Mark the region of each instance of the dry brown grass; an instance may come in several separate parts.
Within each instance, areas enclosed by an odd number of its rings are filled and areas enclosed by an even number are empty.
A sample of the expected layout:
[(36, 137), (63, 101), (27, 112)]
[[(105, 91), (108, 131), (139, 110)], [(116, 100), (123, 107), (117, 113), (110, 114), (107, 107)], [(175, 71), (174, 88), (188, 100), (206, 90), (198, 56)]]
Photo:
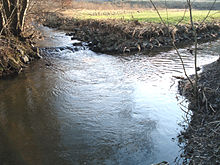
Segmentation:
[(114, 3), (110, 2), (98, 3), (86, 2), (80, 1), (82, 2), (78, 1), (73, 1), (72, 4), (73, 5), (69, 8), (75, 9), (79, 9), (96, 10), (137, 10), (144, 9), (144, 6), (142, 9), (140, 6), (134, 5), (132, 8), (129, 4), (121, 3)]
[(132, 8), (129, 4), (123, 3), (117, 2), (119, 3), (105, 2), (99, 2), (95, 3), (93, 2), (75, 1), (71, 1), (53, 0), (44, 1), (42, 0), (32, 0), (31, 3), (32, 8), (40, 9), (44, 11), (48, 11), (51, 12), (69, 9), (76, 10), (116, 10), (140, 10), (145, 9), (146, 11), (146, 7), (142, 7), (139, 5), (133, 5)]

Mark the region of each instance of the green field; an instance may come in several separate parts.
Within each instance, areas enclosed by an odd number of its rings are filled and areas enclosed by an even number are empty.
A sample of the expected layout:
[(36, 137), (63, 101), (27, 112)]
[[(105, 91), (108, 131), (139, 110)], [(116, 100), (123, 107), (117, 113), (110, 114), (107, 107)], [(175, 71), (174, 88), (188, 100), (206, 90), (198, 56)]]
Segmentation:
[[(113, 19), (134, 20), (142, 21), (147, 22), (154, 22), (158, 23), (161, 22), (156, 11), (152, 9), (147, 9), (149, 10), (67, 10), (62, 12), (63, 15), (67, 17), (73, 17), (79, 19), (93, 19), (98, 20)], [(159, 10), (159, 11), (161, 15), (165, 22), (169, 21), (167, 22), (174, 24), (182, 20), (181, 24), (182, 23), (189, 23), (189, 11), (181, 10), (171, 10), (171, 9), (167, 11), (163, 9)], [(204, 20), (203, 19), (207, 16), (209, 10), (194, 10), (193, 13), (193, 18), (195, 22), (199, 22)], [(214, 21), (212, 20), (220, 21), (220, 11), (219, 11), (214, 10), (210, 12), (209, 17), (205, 20), (208, 21)]]

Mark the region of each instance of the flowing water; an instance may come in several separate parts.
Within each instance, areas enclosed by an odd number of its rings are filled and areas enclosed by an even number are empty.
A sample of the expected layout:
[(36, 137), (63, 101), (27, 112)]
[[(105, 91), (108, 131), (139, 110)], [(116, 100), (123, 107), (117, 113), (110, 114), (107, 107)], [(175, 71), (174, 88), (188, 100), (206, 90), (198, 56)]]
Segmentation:
[[(9, 165), (52, 165), (104, 164), (109, 165), (147, 165), (163, 161), (167, 161), (173, 164), (175, 159), (181, 152), (175, 139), (181, 129), (178, 123), (183, 121), (182, 116), (184, 115), (180, 108), (177, 92), (177, 81), (173, 76), (184, 76), (180, 61), (174, 51), (159, 53), (153, 56), (141, 55), (113, 56), (94, 53), (84, 46), (72, 46), (73, 41), (63, 33), (46, 28), (42, 28), (46, 38), (38, 44), (42, 47), (57, 47), (44, 49), (45, 57), (31, 65), (26, 71), (15, 78), (0, 81), (0, 164)], [(199, 66), (217, 60), (219, 53), (219, 41), (199, 45), (203, 49), (199, 51)], [(193, 73), (193, 56), (185, 49), (179, 49), (182, 55), (189, 74)]]

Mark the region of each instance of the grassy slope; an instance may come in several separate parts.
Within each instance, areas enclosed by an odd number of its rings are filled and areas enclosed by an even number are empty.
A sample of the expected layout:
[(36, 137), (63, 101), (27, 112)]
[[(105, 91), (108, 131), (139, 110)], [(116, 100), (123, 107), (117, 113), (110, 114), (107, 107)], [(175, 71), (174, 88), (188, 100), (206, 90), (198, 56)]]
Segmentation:
[[(80, 19), (94, 19), (98, 20), (102, 19), (116, 19), (135, 20), (149, 22), (161, 22), (157, 14), (154, 10), (149, 9), (147, 10), (67, 10), (62, 12), (62, 15), (63, 13), (65, 17), (72, 17)], [(167, 15), (168, 13), (168, 19), (170, 23), (175, 23), (182, 19), (185, 13), (185, 15), (184, 19), (181, 23), (189, 23), (189, 13), (187, 10), (186, 14), (184, 10), (173, 10), (169, 9), (167, 13), (165, 9), (159, 11), (164, 20), (167, 20)], [(194, 21), (202, 21), (206, 16), (208, 12), (207, 10), (195, 10), (193, 11)], [(220, 21), (220, 12), (218, 11), (211, 11), (211, 12), (207, 20), (209, 21), (216, 20)]]

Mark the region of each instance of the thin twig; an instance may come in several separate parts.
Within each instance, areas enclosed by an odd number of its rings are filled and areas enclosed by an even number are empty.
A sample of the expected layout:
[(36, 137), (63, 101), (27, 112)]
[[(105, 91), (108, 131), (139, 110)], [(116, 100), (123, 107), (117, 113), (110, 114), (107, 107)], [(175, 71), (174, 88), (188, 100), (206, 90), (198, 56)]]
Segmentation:
[(206, 16), (201, 23), (201, 26), (203, 24), (210, 14), (211, 11), (216, 3), (216, 0), (214, 0), (214, 1)]
[(172, 44), (181, 62), (181, 64), (183, 68), (184, 73), (191, 85), (193, 88), (193, 84), (186, 71), (185, 65), (183, 61), (182, 57), (179, 52), (175, 44), (175, 40), (173, 36), (172, 38), (170, 34), (170, 29), (166, 24), (160, 14), (160, 13), (155, 5), (152, 0), (150, 0), (150, 1), (157, 13), (160, 19), (163, 24), (167, 29), (169, 34), (170, 39), (171, 37), (172, 43)]
[(190, 14), (190, 18), (191, 26), (193, 31), (194, 39), (194, 44), (195, 48), (194, 53), (194, 62), (195, 78), (195, 85), (193, 86), (194, 88), (194, 92), (197, 103), (197, 106), (199, 106), (198, 95), (198, 91), (197, 87), (198, 79), (197, 64), (197, 52), (198, 48), (196, 47), (198, 47), (197, 34), (194, 24), (192, 10), (191, 1), (189, 0), (187, 0), (188, 5)]

